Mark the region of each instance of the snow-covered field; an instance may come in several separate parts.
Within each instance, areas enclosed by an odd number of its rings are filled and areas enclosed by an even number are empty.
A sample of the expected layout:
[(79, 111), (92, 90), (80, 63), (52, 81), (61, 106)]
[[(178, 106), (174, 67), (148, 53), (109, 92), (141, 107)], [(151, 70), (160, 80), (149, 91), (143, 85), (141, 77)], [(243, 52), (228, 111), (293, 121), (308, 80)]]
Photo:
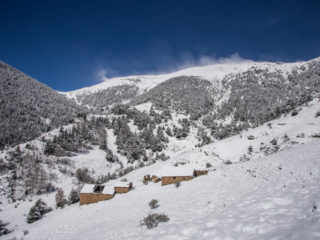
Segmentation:
[[(315, 140), (309, 143), (265, 157), (242, 163), (226, 165), (222, 164), (217, 167), (215, 171), (210, 171), (208, 175), (199, 177), (191, 181), (183, 182), (178, 189), (173, 185), (163, 186), (153, 183), (143, 186), (138, 176), (149, 172), (149, 168), (143, 168), (128, 174), (127, 178), (134, 181), (135, 189), (126, 194), (116, 195), (113, 199), (95, 204), (80, 206), (76, 204), (47, 214), (42, 220), (29, 225), (25, 223), (20, 230), (3, 238), (10, 239), (15, 235), (19, 238), (23, 236), (22, 229), (30, 231), (24, 238), (33, 240), (40, 239), (173, 239), (300, 239), (319, 239), (320, 235), (320, 187), (320, 140)], [(151, 212), (165, 213), (170, 218), (169, 222), (160, 224), (157, 228), (149, 230), (144, 226), (140, 226), (140, 221)], [(149, 209), (148, 202), (152, 199), (158, 199), (161, 206), (153, 210)], [(160, 167), (154, 165), (150, 168)]]

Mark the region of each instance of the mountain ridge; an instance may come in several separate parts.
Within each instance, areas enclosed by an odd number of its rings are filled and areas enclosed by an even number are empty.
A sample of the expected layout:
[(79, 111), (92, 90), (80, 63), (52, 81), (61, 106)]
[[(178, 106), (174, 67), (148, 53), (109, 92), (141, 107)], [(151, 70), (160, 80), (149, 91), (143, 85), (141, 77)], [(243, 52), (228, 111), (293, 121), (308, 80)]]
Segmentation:
[(179, 76), (191, 76), (202, 77), (212, 82), (215, 80), (222, 80), (223, 77), (228, 74), (241, 72), (247, 70), (252, 67), (259, 67), (268, 68), (273, 67), (276, 69), (285, 69), (285, 67), (288, 67), (287, 71), (293, 67), (305, 64), (312, 61), (319, 61), (320, 57), (306, 61), (302, 61), (286, 63), (272, 62), (257, 62), (249, 60), (245, 61), (232, 62), (218, 63), (212, 65), (196, 66), (187, 68), (180, 70), (162, 74), (132, 75), (120, 77), (108, 78), (103, 82), (92, 86), (86, 87), (71, 91), (60, 92), (71, 98), (73, 98), (80, 94), (87, 94), (94, 93), (100, 90), (103, 90), (107, 88), (117, 86), (123, 84), (132, 84), (139, 83), (143, 80), (144, 82), (151, 81), (152, 83), (145, 86), (141, 86), (142, 91), (147, 90), (168, 79)]

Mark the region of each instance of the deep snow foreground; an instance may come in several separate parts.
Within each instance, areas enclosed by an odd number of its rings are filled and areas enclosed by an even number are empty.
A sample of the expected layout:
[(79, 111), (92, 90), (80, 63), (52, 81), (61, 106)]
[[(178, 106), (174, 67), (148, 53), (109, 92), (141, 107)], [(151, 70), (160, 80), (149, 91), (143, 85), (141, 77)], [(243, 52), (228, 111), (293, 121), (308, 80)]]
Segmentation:
[[(183, 182), (179, 188), (172, 185), (164, 186), (152, 183), (145, 185), (135, 182), (136, 188), (127, 194), (117, 195), (111, 200), (84, 206), (74, 205), (48, 214), (42, 220), (26, 226), (29, 232), (24, 238), (29, 239), (162, 239), (172, 239), (176, 240), (195, 239), (320, 239), (320, 140), (315, 140), (309, 143), (265, 157), (242, 163), (218, 166), (215, 171), (210, 171), (208, 175), (200, 177), (188, 182)], [(160, 224), (157, 228), (149, 230), (140, 225), (140, 221), (151, 212), (165, 213), (170, 217), (169, 222)], [(151, 199), (159, 199), (160, 208), (150, 210), (148, 203)], [(136, 178), (136, 171), (127, 177)], [(16, 237), (21, 237), (22, 233), (15, 232)], [(140, 170), (147, 171), (148, 167)]]

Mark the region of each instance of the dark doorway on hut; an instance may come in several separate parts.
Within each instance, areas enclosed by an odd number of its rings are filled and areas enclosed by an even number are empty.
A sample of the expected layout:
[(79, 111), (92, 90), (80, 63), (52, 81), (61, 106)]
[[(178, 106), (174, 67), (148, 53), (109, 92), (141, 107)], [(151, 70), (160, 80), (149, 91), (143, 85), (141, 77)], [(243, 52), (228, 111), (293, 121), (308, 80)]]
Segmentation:
[(103, 190), (104, 186), (102, 185), (95, 185), (94, 188), (94, 193), (101, 193)]

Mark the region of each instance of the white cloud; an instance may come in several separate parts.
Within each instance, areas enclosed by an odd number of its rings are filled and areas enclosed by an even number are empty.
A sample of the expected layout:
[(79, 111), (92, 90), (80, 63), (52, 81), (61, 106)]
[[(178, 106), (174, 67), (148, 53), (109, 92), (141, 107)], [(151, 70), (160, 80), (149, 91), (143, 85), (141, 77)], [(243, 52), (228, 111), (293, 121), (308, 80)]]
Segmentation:
[(118, 76), (119, 76), (119, 74), (117, 70), (107, 67), (108, 68), (101, 68), (97, 71), (95, 75), (96, 75), (96, 79), (97, 77), (99, 81), (106, 81), (111, 78)]
[(147, 73), (152, 74), (157, 74), (168, 73), (173, 72), (192, 67), (209, 65), (220, 64), (226, 64), (246, 62), (251, 62), (252, 60), (247, 59), (243, 58), (237, 53), (231, 54), (230, 56), (226, 57), (221, 57), (217, 58), (213, 56), (198, 56), (196, 57), (191, 54), (192, 53), (186, 52), (185, 53), (180, 55), (179, 60), (175, 61), (173, 60), (169, 61), (164, 64), (162, 64), (158, 67), (159, 71), (149, 72)]
[[(174, 58), (171, 54), (166, 54), (158, 55), (155, 61), (155, 70), (136, 71), (129, 75), (161, 74), (168, 73), (178, 71), (186, 68), (200, 66), (219, 64), (235, 63), (239, 63), (247, 61), (252, 61), (247, 59), (242, 58), (238, 53), (234, 53), (227, 57), (221, 57), (217, 58), (213, 56), (194, 56), (189, 52), (185, 52), (182, 54), (180, 54), (178, 58)], [(104, 68), (100, 68), (96, 73), (96, 77), (101, 81), (106, 81), (111, 78), (115, 77), (122, 76), (118, 71), (109, 67)], [(138, 60), (134, 58), (135, 64), (132, 65), (139, 66), (140, 69), (143, 69), (143, 63), (136, 62)], [(157, 58), (159, 60), (157, 63)]]
[(238, 53), (234, 53), (227, 57), (223, 57), (217, 58), (210, 56), (200, 56), (196, 58), (190, 58), (186, 59), (185, 64), (187, 67), (200, 66), (217, 64), (234, 63), (238, 63), (246, 61), (250, 61), (250, 60), (242, 58)]

